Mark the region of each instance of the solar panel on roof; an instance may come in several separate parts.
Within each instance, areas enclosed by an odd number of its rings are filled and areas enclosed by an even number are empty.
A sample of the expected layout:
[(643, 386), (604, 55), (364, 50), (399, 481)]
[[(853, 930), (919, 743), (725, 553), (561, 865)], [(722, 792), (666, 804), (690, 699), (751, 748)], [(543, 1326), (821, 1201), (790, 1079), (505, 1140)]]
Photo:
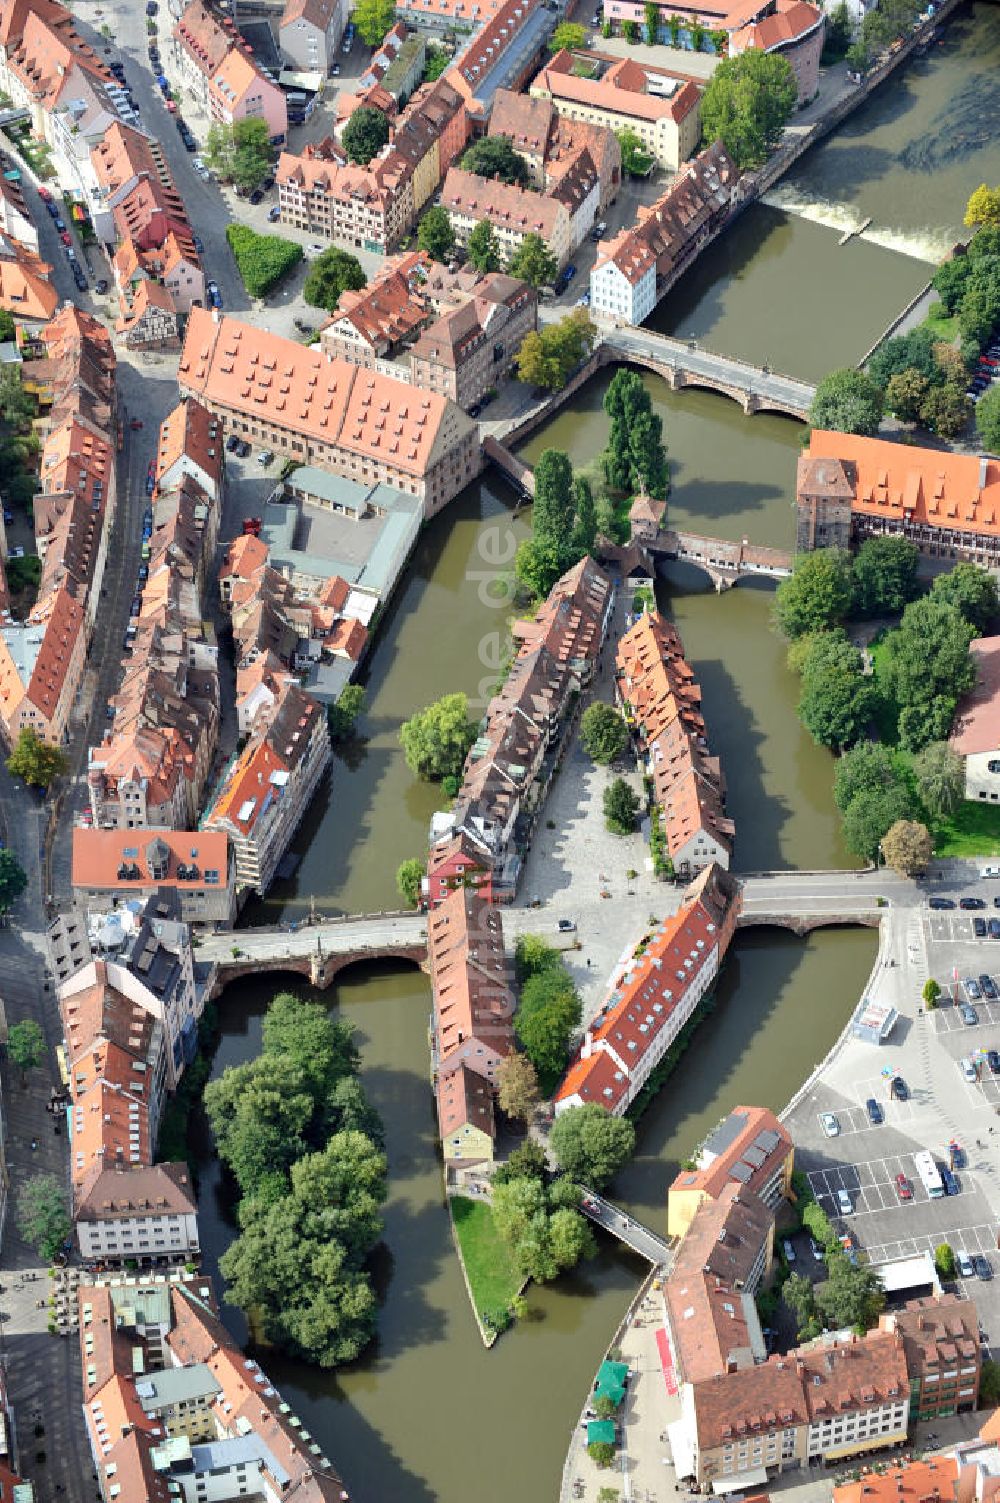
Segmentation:
[(732, 1177), (743, 1183), (747, 1183), (751, 1177), (752, 1171), (749, 1166), (740, 1161), (733, 1165), (730, 1172)]
[(761, 1149), (766, 1154), (772, 1152), (780, 1143), (780, 1136), (773, 1130), (769, 1129), (765, 1129), (758, 1134), (754, 1141), (754, 1146)]
[(752, 1146), (743, 1154), (743, 1160), (755, 1169), (760, 1167), (766, 1160), (767, 1155), (756, 1146)]

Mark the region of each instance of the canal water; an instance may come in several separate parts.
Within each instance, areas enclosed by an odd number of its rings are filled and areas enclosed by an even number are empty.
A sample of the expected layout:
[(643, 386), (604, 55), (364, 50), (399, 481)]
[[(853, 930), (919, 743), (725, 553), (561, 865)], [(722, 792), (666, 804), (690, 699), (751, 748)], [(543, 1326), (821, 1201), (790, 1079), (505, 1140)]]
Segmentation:
[[(442, 1203), (427, 1055), (428, 985), (415, 969), (358, 968), (326, 996), (335, 1012), (357, 1028), (366, 1084), (387, 1125), (391, 1189), (378, 1281), (383, 1300), (378, 1341), (360, 1364), (334, 1377), (262, 1352), (267, 1368), (361, 1499), (550, 1503), (586, 1385), (643, 1271), (634, 1258), (607, 1244), (575, 1277), (530, 1294), (531, 1316), (486, 1354), (472, 1322)], [(978, 181), (1000, 182), (1000, 148), (978, 122), (995, 120), (1000, 59), (1000, 8), (982, 3), (962, 12), (936, 47), (805, 161), (771, 203), (755, 208), (698, 264), (655, 315), (656, 326), (812, 379), (859, 355), (931, 272), (925, 257), (958, 237), (964, 200)], [(250, 918), (300, 917), (313, 896), (320, 909), (358, 911), (394, 905), (397, 862), (424, 851), (435, 791), (411, 779), (399, 748), (398, 725), (415, 709), (452, 688), (485, 695), (499, 659), (507, 614), (496, 580), (527, 524), (501, 481), (487, 475), (426, 529), (369, 661), (367, 711), (295, 844), (302, 864)], [(613, 1190), (617, 1199), (662, 1232), (667, 1185), (679, 1162), (726, 1111), (742, 1101), (781, 1106), (840, 1031), (863, 987), (876, 947), (868, 931), (825, 932), (801, 941), (777, 931), (748, 931), (734, 945), (719, 985), (717, 1009), (699, 1030), (688, 1064), (662, 1092), (640, 1124), (638, 1153)], [(748, 584), (717, 598), (699, 573), (677, 566), (660, 585), (660, 605), (676, 620), (702, 686), (711, 740), (726, 769), (741, 869), (832, 866), (845, 862), (831, 798), (830, 760), (802, 734), (794, 714), (795, 685), (769, 623), (772, 588)], [(651, 375), (648, 387), (664, 420), (672, 468), (671, 519), (698, 531), (789, 547), (793, 536), (792, 499), (800, 426), (775, 416), (745, 417), (736, 405), (706, 392), (670, 393)], [(523, 449), (529, 460), (549, 444), (566, 447), (580, 467), (604, 444), (603, 375)], [(258, 1052), (262, 1012), (279, 981), (232, 986), (222, 1000), (222, 1036), (215, 1072)], [(203, 1123), (193, 1123), (207, 1266), (214, 1267), (233, 1234), (231, 1204)], [(877, 219), (863, 239), (837, 246), (850, 215)], [(238, 1312), (224, 1308), (225, 1319), (241, 1340), (246, 1335)]]

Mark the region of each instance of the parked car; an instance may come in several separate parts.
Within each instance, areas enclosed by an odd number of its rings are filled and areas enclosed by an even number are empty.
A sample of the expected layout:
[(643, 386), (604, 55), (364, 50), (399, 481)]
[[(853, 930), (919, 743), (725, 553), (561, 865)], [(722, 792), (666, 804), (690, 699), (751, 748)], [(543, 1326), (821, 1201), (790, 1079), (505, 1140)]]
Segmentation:
[(204, 244), (200, 237), (198, 235), (194, 235), (192, 239), (195, 249), (199, 254), (203, 254), (205, 249)]
[(837, 1190), (836, 1194), (837, 1208), (839, 1213), (846, 1216), (852, 1214), (854, 1207), (849, 1193), (842, 1188)]
[(982, 898), (965, 896), (960, 899), (959, 903), (959, 907), (964, 910), (980, 910), (986, 907), (985, 901)]
[(19, 545), (14, 545), (10, 551), (10, 556), (15, 559), (20, 559), (25, 557), (25, 550), (23, 546)]
[(967, 1026), (976, 1026), (979, 1020), (978, 1013), (976, 1009), (968, 1003), (959, 1003), (959, 1013), (963, 1023)]
[(951, 899), (940, 897), (933, 897), (928, 900), (928, 908), (935, 910), (951, 910), (955, 908), (955, 902)]
[(988, 1000), (996, 1000), (998, 996), (998, 991), (995, 983), (990, 975), (984, 973), (979, 976), (979, 984), (984, 997)]
[(973, 921), (974, 936), (978, 938), (986, 937), (987, 933), (987, 928), (986, 921), (981, 917), (976, 916)]
[(276, 204), (269, 208), (267, 216), (269, 222), (274, 223), (280, 219), (280, 205)]
[(963, 1250), (955, 1249), (955, 1260), (960, 1278), (972, 1278), (974, 1275), (974, 1267), (973, 1262), (969, 1255)]
[(247, 458), (251, 453), (251, 445), (245, 440), (240, 440), (237, 451), (238, 455), (242, 458)]
[(834, 1137), (840, 1135), (840, 1127), (839, 1120), (834, 1113), (827, 1112), (821, 1114), (821, 1124), (825, 1133), (829, 1137)]
[(988, 1066), (992, 1074), (1000, 1074), (1000, 1052), (993, 1047), (987, 1051), (986, 1057)]
[(59, 232), (59, 239), (64, 246), (72, 246), (72, 241), (71, 236), (67, 230), (64, 229)]
[(130, 612), (130, 617), (138, 617), (141, 612), (142, 604), (141, 596), (137, 596), (131, 601)]
[(973, 1083), (977, 1081), (977, 1072), (975, 1064), (971, 1057), (967, 1056), (963, 1056), (958, 1062), (959, 1067), (964, 1079), (968, 1082)]
[(6, 525), (12, 524), (13, 520), (13, 513), (9, 508), (5, 507), (3, 509), (3, 520)]
[(1000, 939), (1000, 919), (993, 917), (987, 922), (987, 931), (991, 939)]
[(909, 1099), (909, 1094), (908, 1087), (904, 1078), (900, 1075), (896, 1074), (892, 1078), (890, 1085), (890, 1093), (893, 1098), (899, 1101), (903, 1102)]
[(260, 188), (255, 188), (249, 195), (249, 200), (250, 204), (256, 206), (262, 202), (264, 195)]
[(982, 1280), (987, 1281), (991, 1280), (993, 1276), (993, 1269), (989, 1258), (982, 1254), (978, 1254), (973, 1257), (973, 1262), (976, 1274)]
[(869, 1097), (866, 1102), (866, 1111), (870, 1122), (874, 1125), (878, 1125), (884, 1122), (884, 1115), (882, 1107), (875, 1097)]
[(796, 1255), (794, 1247), (791, 1240), (786, 1238), (782, 1242), (782, 1249), (786, 1260), (790, 1265), (796, 1261)]
[(46, 202), (51, 201), (52, 196), (50, 191), (43, 185), (39, 185), (37, 189), (38, 194), (41, 199)]
[(227, 439), (225, 445), (227, 452), (235, 453), (239, 442), (238, 438), (235, 434), (231, 434)]
[(981, 999), (981, 992), (978, 983), (972, 976), (963, 978), (962, 982), (963, 988), (970, 1000), (975, 1001)]
[(561, 932), (576, 932), (576, 925), (574, 921), (566, 918), (558, 919), (557, 929)]
[(825, 1257), (824, 1251), (814, 1239), (810, 1237), (810, 1247), (812, 1255), (815, 1261), (819, 1262), (823, 1262)]
[(262, 467), (267, 467), (272, 463), (275, 457), (274, 452), (266, 448), (257, 455), (257, 463)]
[(99, 295), (103, 295), (107, 293), (109, 285), (107, 279), (101, 278), (95, 283), (95, 292)]
[(949, 1168), (944, 1165), (940, 1165), (940, 1172), (945, 1188), (946, 1195), (950, 1196), (959, 1194), (961, 1190), (961, 1185), (957, 1175)]
[(897, 1174), (895, 1182), (898, 1196), (901, 1202), (908, 1202), (913, 1200), (913, 1191), (911, 1182), (904, 1173)]

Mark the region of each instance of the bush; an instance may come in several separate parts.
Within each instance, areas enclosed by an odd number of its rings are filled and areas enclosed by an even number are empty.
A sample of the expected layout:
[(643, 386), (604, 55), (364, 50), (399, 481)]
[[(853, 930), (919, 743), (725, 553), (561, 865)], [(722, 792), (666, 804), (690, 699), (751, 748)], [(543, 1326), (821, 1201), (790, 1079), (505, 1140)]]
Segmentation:
[(262, 298), (303, 258), (302, 245), (279, 236), (260, 234), (246, 225), (230, 224), (226, 230), (226, 237), (247, 291), (251, 297)]
[[(613, 1464), (616, 1453), (616, 1446), (610, 1442), (594, 1442), (588, 1445), (588, 1453), (597, 1466), (603, 1469), (609, 1468)], [(625, 22), (626, 29), (632, 23)]]
[(956, 1263), (953, 1250), (949, 1244), (945, 1242), (936, 1247), (934, 1255), (935, 1268), (940, 1278), (950, 1280), (955, 1277), (956, 1269)]

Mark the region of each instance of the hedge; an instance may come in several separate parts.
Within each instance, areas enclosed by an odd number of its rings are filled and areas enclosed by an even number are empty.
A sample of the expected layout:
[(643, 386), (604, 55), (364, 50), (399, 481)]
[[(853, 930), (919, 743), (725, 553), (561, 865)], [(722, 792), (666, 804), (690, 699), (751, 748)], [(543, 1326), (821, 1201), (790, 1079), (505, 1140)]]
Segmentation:
[(247, 291), (251, 297), (262, 298), (303, 258), (302, 245), (279, 236), (263, 235), (244, 225), (230, 224), (226, 230), (226, 237)]

